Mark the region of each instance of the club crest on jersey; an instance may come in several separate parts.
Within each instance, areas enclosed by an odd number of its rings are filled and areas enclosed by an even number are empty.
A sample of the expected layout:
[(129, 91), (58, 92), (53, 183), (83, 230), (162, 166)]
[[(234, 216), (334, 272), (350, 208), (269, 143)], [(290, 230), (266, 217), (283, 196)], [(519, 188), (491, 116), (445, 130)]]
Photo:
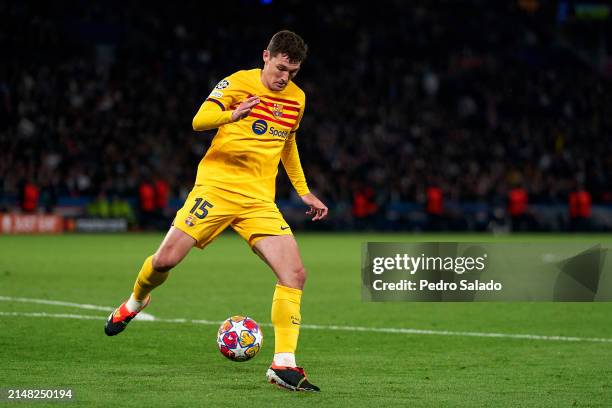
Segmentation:
[(193, 227), (195, 224), (194, 216), (195, 215), (191, 214), (185, 219), (185, 224), (191, 227)]
[(283, 111), (283, 106), (282, 104), (274, 103), (273, 107), (272, 108), (272, 112), (275, 118), (281, 118)]

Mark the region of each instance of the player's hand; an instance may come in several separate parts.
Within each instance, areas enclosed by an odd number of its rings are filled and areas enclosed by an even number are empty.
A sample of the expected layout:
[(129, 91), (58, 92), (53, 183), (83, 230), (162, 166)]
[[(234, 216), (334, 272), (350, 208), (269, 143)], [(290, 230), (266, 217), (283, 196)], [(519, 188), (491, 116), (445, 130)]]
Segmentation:
[(237, 108), (232, 112), (231, 118), (233, 122), (243, 119), (249, 115), (253, 107), (260, 103), (260, 100), (258, 96), (251, 96), (239, 104)]
[(310, 207), (306, 214), (309, 216), (313, 216), (312, 221), (316, 221), (322, 219), (326, 217), (328, 213), (328, 207), (322, 202), (312, 193), (308, 193), (300, 197), (304, 203)]

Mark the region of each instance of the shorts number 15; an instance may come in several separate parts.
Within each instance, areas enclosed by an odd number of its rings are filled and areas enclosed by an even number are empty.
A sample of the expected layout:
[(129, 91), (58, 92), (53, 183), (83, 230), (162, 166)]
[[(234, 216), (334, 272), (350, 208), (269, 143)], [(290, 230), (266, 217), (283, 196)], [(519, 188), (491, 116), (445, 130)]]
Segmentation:
[(202, 219), (206, 217), (208, 213), (208, 208), (212, 208), (215, 206), (209, 202), (202, 199), (204, 198), (196, 198), (195, 200), (195, 204), (189, 212), (193, 214), (200, 219)]

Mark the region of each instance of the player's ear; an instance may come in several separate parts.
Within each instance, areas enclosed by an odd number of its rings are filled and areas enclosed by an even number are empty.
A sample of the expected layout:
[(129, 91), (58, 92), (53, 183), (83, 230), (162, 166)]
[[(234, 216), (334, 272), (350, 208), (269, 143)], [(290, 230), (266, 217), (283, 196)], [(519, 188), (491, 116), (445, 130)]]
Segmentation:
[(263, 52), (263, 59), (264, 63), (267, 63), (269, 61), (270, 57), (270, 51), (266, 49)]

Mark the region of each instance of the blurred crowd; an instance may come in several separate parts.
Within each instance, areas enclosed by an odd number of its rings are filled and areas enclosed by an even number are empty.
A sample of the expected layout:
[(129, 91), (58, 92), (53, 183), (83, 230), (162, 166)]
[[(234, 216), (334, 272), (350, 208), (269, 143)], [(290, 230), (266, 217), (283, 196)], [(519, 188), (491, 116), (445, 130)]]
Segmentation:
[[(183, 199), (193, 184), (197, 165), (214, 135), (192, 132), (191, 119), (216, 82), (237, 70), (262, 66), (261, 53), (272, 33), (287, 27), (304, 36), (311, 52), (296, 80), (307, 94), (307, 110), (297, 136), (302, 162), (310, 186), (349, 224), (359, 217), (384, 216), (393, 205), (407, 202), (427, 204), (429, 187), (438, 188), (445, 202), (506, 203), (513, 188), (525, 190), (529, 203), (567, 203), (572, 192), (587, 190), (593, 203), (612, 204), (612, 85), (558, 42), (555, 12), (547, 1), (528, 11), (517, 3), (476, 0), (456, 2), (275, 2), (242, 1), (218, 3), (196, 2), (84, 2), (74, 0), (57, 7), (54, 2), (1, 2), (3, 61), (0, 67), (0, 211), (23, 203), (28, 185), (38, 188), (38, 206), (52, 212), (62, 196), (138, 200), (143, 185), (165, 184), (166, 202)], [(280, 200), (296, 200), (284, 174), (280, 175), (277, 195)]]

